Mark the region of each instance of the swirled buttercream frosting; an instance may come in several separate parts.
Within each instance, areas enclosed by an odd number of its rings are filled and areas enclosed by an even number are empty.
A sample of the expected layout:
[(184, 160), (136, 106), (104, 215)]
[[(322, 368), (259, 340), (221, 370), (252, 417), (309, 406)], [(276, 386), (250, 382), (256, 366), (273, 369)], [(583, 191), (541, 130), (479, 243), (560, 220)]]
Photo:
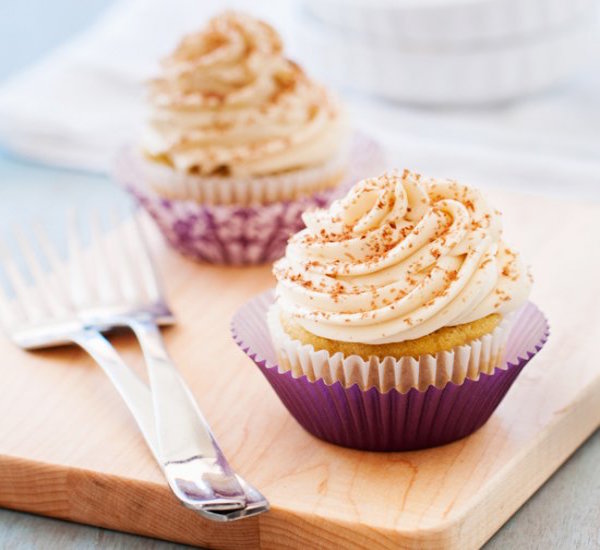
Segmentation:
[(306, 228), (289, 239), (285, 257), (275, 263), (274, 272), (278, 282), (276, 292), (280, 309), (310, 333), (333, 340), (371, 344), (399, 342), (423, 337), (443, 327), (470, 323), (494, 313), (504, 315), (519, 307), (526, 300), (532, 280), (517, 254), (502, 241), (500, 213), (488, 205), (479, 191), (454, 181), (426, 179), (417, 174), (405, 171), (364, 180), (355, 185), (345, 197), (333, 203), (330, 208), (304, 213)]
[(161, 75), (150, 83), (150, 115), (142, 140), (142, 149), (150, 157), (169, 164), (179, 171), (201, 175), (261, 176), (321, 165), (335, 156), (344, 140), (346, 132), (346, 122), (338, 102), (322, 87), (311, 80), (297, 64), (284, 57), (281, 38), (270, 25), (246, 15), (227, 12), (210, 20), (202, 31), (186, 36), (172, 54), (163, 60)]

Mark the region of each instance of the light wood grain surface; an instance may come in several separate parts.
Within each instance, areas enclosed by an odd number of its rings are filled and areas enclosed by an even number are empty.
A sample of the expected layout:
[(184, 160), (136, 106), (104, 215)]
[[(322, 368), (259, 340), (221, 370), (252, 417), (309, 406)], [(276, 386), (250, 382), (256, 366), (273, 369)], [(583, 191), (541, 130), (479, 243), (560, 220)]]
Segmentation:
[[(157, 245), (157, 252), (179, 324), (165, 333), (171, 353), (191, 386), (233, 466), (265, 493), (272, 503), (271, 513), (225, 526), (204, 521), (175, 503), (124, 406), (97, 367), (75, 348), (29, 355), (1, 341), (3, 394), (0, 409), (0, 505), (193, 544), (227, 548), (243, 547), (290, 548), (334, 545), (362, 548), (476, 548), (491, 536), (600, 423), (600, 369), (591, 352), (600, 338), (599, 307), (597, 269), (600, 228), (600, 209), (595, 206), (497, 194), (492, 198), (505, 213), (506, 237), (531, 261), (536, 280), (533, 299), (549, 317), (553, 334), (546, 349), (528, 366), (495, 415), (481, 431), (464, 440), (441, 448), (411, 453), (378, 454), (341, 449), (312, 438), (292, 420), (257, 370), (230, 341), (228, 327), (230, 315), (246, 298), (272, 285), (268, 268), (232, 269), (196, 265)], [(141, 368), (139, 354), (130, 337), (123, 335), (113, 339), (128, 361)]]
[[(520, 549), (537, 550), (594, 549), (600, 547), (600, 462), (600, 431), (597, 431), (549, 480), (492, 538), (485, 546), (483, 550), (509, 550)], [(6, 510), (0, 510), (0, 547), (15, 550), (29, 550), (33, 548), (59, 548), (63, 550), (99, 550), (105, 548), (135, 550), (183, 550), (186, 546), (38, 516)]]

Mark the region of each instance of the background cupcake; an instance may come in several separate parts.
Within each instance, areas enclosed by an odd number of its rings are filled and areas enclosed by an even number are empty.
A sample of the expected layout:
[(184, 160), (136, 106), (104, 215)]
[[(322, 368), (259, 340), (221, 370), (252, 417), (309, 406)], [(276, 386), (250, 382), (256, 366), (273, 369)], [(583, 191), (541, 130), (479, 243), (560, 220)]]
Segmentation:
[[(407, 171), (362, 181), (328, 209), (305, 214), (306, 229), (291, 237), (285, 256), (274, 265), (277, 281), (276, 302), (269, 306), (266, 323), (273, 342), (278, 374), (288, 373), (293, 378), (321, 384), (320, 388), (339, 386), (340, 406), (335, 410), (337, 426), (333, 433), (322, 433), (318, 410), (302, 424), (319, 436), (348, 446), (395, 450), (441, 444), (463, 436), (480, 426), (496, 407), (525, 363), (541, 346), (548, 328), (542, 315), (532, 305), (523, 310), (532, 282), (517, 253), (501, 240), (500, 213), (490, 208), (478, 191), (453, 181), (427, 180)], [(520, 331), (532, 337), (519, 340), (524, 349), (511, 349), (516, 369), (505, 362), (512, 320), (518, 324)], [(422, 424), (419, 416), (434, 413), (441, 402), (458, 391), (464, 396), (442, 415)], [(388, 435), (373, 446), (368, 434), (360, 434), (376, 415), (378, 425), (369, 427)], [(405, 407), (411, 402), (414, 426), (398, 425), (399, 407)], [(297, 400), (302, 400), (302, 391), (295, 385)]]
[(203, 31), (185, 37), (173, 53), (163, 61), (161, 75), (150, 83), (150, 114), (140, 149), (120, 160), (120, 176), (157, 220), (171, 242), (184, 252), (201, 259), (231, 263), (250, 263), (270, 260), (281, 255), (286, 238), (302, 226), (300, 215), (308, 207), (325, 205), (347, 174), (349, 153), (359, 147), (360, 152), (352, 167), (360, 169), (361, 159), (371, 158), (373, 144), (352, 140), (345, 115), (336, 98), (309, 78), (299, 66), (285, 57), (280, 37), (270, 25), (246, 15), (228, 12), (210, 20)]

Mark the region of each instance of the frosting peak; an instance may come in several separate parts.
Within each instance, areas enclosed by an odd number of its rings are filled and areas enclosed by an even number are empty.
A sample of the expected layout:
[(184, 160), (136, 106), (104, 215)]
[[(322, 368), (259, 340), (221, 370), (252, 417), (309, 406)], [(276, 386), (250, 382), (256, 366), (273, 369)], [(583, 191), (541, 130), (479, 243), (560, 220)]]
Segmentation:
[(471, 322), (493, 313), (506, 314), (522, 304), (530, 291), (530, 280), (517, 254), (501, 241), (500, 213), (490, 208), (479, 191), (450, 180), (436, 181), (405, 171), (364, 180), (355, 185), (345, 197), (333, 203), (329, 209), (305, 213), (304, 218), (307, 228), (290, 239), (285, 257), (275, 264), (274, 272), (278, 280), (277, 293), (280, 306), (309, 332), (327, 338), (373, 344), (404, 341), (421, 337), (443, 327)]
[(175, 50), (162, 64), (163, 74), (150, 84), (151, 116), (141, 143), (146, 153), (172, 164), (176, 169), (202, 175), (225, 175), (260, 176), (320, 164), (332, 158), (337, 151), (345, 129), (344, 118), (336, 101), (321, 87), (310, 80), (299, 66), (283, 56), (283, 46), (279, 34), (267, 23), (239, 13), (227, 12), (210, 20), (203, 31), (186, 36)]

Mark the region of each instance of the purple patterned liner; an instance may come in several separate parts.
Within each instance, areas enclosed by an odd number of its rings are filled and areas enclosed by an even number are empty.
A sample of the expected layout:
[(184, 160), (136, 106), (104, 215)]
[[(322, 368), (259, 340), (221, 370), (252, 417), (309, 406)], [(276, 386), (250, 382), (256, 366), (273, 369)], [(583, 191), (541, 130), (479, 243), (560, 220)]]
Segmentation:
[(308, 209), (324, 207), (343, 192), (348, 186), (382, 168), (382, 154), (379, 145), (359, 133), (352, 144), (350, 164), (345, 177), (337, 188), (322, 191), (309, 196), (290, 201), (281, 201), (263, 205), (212, 205), (198, 203), (192, 200), (165, 199), (144, 184), (141, 168), (132, 150), (124, 149), (117, 159), (114, 174), (116, 180), (135, 197), (138, 203), (148, 211), (172, 246), (181, 253), (195, 260), (219, 264), (242, 265), (268, 263), (282, 257), (289, 237), (304, 227), (301, 217), (302, 213)]
[(481, 374), (477, 380), (468, 379), (459, 385), (450, 382), (441, 389), (431, 386), (424, 392), (414, 388), (403, 394), (394, 389), (384, 393), (373, 387), (363, 392), (356, 384), (346, 389), (339, 381), (329, 386), (321, 379), (311, 383), (304, 375), (295, 379), (289, 371), (280, 374), (266, 322), (266, 313), (273, 300), (273, 292), (269, 291), (254, 298), (239, 309), (233, 317), (231, 329), (234, 340), (260, 369), (286, 407), (304, 429), (319, 438), (341, 446), (370, 451), (408, 451), (443, 445), (467, 436), (482, 426), (498, 406), (521, 371), (543, 346), (549, 335), (549, 328), (546, 318), (536, 306), (529, 302), (518, 312), (510, 334), (505, 355), (505, 368), (498, 368), (491, 374)]

